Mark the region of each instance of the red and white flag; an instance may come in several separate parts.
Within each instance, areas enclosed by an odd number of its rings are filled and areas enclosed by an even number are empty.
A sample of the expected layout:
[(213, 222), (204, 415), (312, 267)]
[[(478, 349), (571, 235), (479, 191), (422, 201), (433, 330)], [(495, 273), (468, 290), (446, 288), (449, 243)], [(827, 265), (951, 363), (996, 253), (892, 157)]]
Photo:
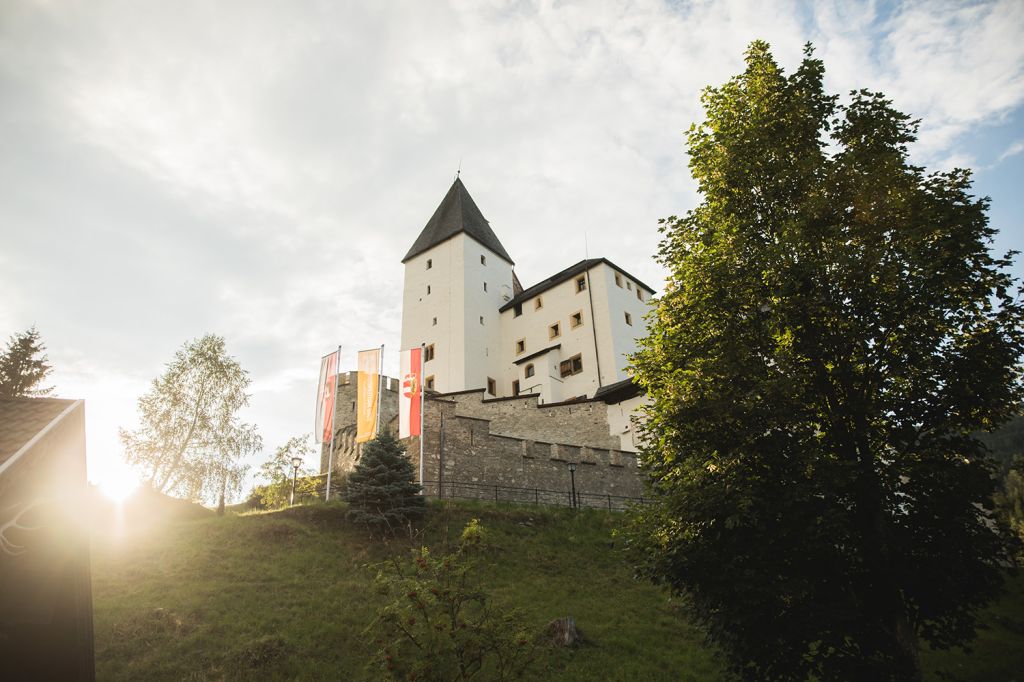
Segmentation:
[(400, 370), (401, 384), (399, 398), (400, 432), (399, 437), (404, 438), (421, 435), (421, 430), (422, 352), (421, 348), (400, 351)]
[(314, 433), (317, 443), (330, 442), (333, 434), (333, 421), (338, 367), (340, 353), (340, 349), (322, 358), (318, 391), (315, 428)]

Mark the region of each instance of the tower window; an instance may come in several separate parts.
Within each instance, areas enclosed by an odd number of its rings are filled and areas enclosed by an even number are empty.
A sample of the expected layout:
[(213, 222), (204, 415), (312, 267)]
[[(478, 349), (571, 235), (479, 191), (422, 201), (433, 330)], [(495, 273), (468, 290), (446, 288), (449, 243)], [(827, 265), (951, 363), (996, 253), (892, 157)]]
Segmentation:
[(632, 282), (627, 281), (627, 290), (632, 290)]
[(578, 311), (570, 316), (570, 324), (571, 328), (575, 328), (580, 326), (583, 324), (582, 311)]
[(496, 384), (495, 379), (488, 377), (487, 380), (487, 391), (492, 395), (497, 395)]
[(485, 291), (486, 292), (488, 290), (487, 283), (488, 282), (483, 282), (483, 291)]
[(425, 352), (425, 361), (429, 361), (434, 359), (435, 355), (435, 348), (434, 344), (426, 345)]
[(543, 302), (542, 297), (538, 296), (535, 300), (535, 310), (539, 310), (539, 309), (543, 308)]
[(516, 354), (522, 354), (525, 350), (525, 339), (520, 339), (515, 342)]
[(586, 290), (586, 277), (580, 277), (576, 279), (576, 289), (577, 293), (581, 292)]
[(618, 287), (621, 288), (623, 287), (623, 281), (621, 276), (619, 273), (615, 273), (614, 278), (615, 278), (615, 282)]
[(553, 339), (560, 336), (560, 323), (556, 323), (549, 326), (549, 338)]
[(435, 376), (428, 376), (425, 380), (425, 388), (433, 390), (435, 383)]
[(431, 291), (431, 286), (429, 285), (427, 285), (427, 295), (430, 295)]
[(535, 373), (535, 367), (532, 363), (526, 365), (524, 374), (526, 378), (534, 377)]
[(642, 291), (640, 287), (638, 286), (636, 290), (636, 293), (638, 300), (643, 301)]
[(432, 268), (432, 259), (427, 259), (426, 264), (426, 269), (428, 270)]
[(560, 374), (562, 378), (581, 373), (583, 369), (581, 355), (578, 354), (566, 360), (565, 360), (560, 363)]
[(484, 318), (483, 316), (479, 316), (479, 323), (480, 325), (484, 325)]
[(437, 324), (437, 317), (433, 317), (432, 320), (432, 326), (436, 326)]
[(486, 265), (486, 257), (485, 255), (481, 255), (480, 258), (480, 262), (482, 265)]
[(624, 316), (625, 314), (625, 320), (626, 324), (632, 326), (632, 318), (630, 313), (625, 311)]

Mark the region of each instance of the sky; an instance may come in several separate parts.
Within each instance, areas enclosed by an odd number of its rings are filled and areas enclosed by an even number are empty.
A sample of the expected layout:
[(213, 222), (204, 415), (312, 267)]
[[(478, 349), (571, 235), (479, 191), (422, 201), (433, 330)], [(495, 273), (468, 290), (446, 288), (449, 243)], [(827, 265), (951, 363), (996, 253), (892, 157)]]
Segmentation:
[(184, 342), (212, 332), (225, 337), (228, 350), (252, 376), (251, 403), (241, 416), (261, 428), (267, 456), (290, 437), (312, 431), (319, 358), (341, 344), (343, 369), (354, 369), (357, 350), (386, 344), (385, 373), (396, 373), (401, 320), (402, 257), (447, 191), (457, 170), (528, 286), (587, 256), (606, 256), (657, 290), (665, 275), (655, 260), (658, 218), (686, 213), (700, 202), (686, 163), (685, 130), (703, 118), (700, 91), (742, 72), (744, 48), (754, 39), (766, 39), (787, 73), (795, 69), (809, 40), (825, 63), (827, 89), (840, 94), (861, 88), (882, 91), (902, 110), (923, 121), (911, 160), (932, 170), (971, 167), (978, 196), (991, 196), (996, 251), (1024, 248), (1024, 1), (961, 2), (665, 2), (656, 0), (572, 2), (494, 0), (409, 2), (0, 0), (0, 338), (37, 326), (47, 346), (56, 396), (85, 399), (90, 480), (116, 476), (123, 456), (116, 431), (137, 426), (135, 403)]

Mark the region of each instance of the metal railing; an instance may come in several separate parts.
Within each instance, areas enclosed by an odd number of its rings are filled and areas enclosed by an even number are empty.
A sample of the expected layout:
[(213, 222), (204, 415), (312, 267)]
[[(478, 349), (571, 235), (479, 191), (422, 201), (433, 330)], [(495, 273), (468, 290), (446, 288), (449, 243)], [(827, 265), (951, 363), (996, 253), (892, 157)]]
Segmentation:
[(507, 486), (475, 482), (453, 481), (424, 481), (424, 490), (426, 495), (443, 499), (465, 499), (514, 504), (527, 504), (576, 508), (588, 507), (619, 511), (625, 510), (630, 504), (645, 504), (645, 498), (614, 495), (606, 493), (591, 493), (576, 489), (574, 497), (573, 489), (555, 490), (536, 488)]
[[(555, 490), (533, 487), (519, 487), (488, 483), (444, 480), (444, 481), (424, 481), (424, 493), (429, 497), (444, 499), (462, 499), (511, 504), (538, 505), (577, 508), (590, 508), (623, 511), (633, 504), (645, 504), (649, 501), (642, 496), (626, 496), (588, 492), (576, 488), (574, 497), (573, 489)], [(308, 502), (316, 499), (323, 500), (326, 482), (326, 476), (317, 476), (322, 479), (316, 488), (316, 498), (309, 494), (296, 493), (296, 503)], [(342, 488), (342, 483), (331, 482), (331, 499), (339, 499)]]

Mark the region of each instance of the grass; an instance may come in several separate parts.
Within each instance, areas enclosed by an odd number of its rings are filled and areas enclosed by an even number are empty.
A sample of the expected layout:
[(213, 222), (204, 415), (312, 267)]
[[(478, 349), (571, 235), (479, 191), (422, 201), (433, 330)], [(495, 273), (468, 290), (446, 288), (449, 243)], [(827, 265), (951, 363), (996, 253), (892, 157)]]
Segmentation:
[[(344, 522), (344, 508), (334, 504), (299, 507), (278, 512), (220, 517), (190, 514), (120, 533), (112, 522), (94, 538), (94, 601), (97, 678), (104, 680), (259, 680), (379, 679), (378, 672), (365, 668), (372, 655), (364, 632), (380, 602), (372, 587), (373, 571), (367, 567), (402, 549), (373, 542)], [(480, 518), (496, 548), (486, 576), (497, 602), (520, 607), (538, 630), (552, 619), (572, 614), (586, 641), (579, 649), (542, 648), (529, 672), (532, 679), (587, 680), (727, 680), (722, 659), (703, 643), (703, 631), (689, 622), (680, 603), (662, 590), (633, 580), (611, 532), (623, 517), (600, 511), (505, 507), (467, 504), (452, 505), (447, 525), (455, 536), (470, 518)], [(986, 624), (971, 656), (961, 651), (923, 653), (930, 680), (1019, 680), (1024, 656), (1024, 580), (1016, 579), (1007, 597), (986, 614)], [(441, 507), (433, 505), (425, 539), (434, 546), (442, 542), (446, 523)]]

